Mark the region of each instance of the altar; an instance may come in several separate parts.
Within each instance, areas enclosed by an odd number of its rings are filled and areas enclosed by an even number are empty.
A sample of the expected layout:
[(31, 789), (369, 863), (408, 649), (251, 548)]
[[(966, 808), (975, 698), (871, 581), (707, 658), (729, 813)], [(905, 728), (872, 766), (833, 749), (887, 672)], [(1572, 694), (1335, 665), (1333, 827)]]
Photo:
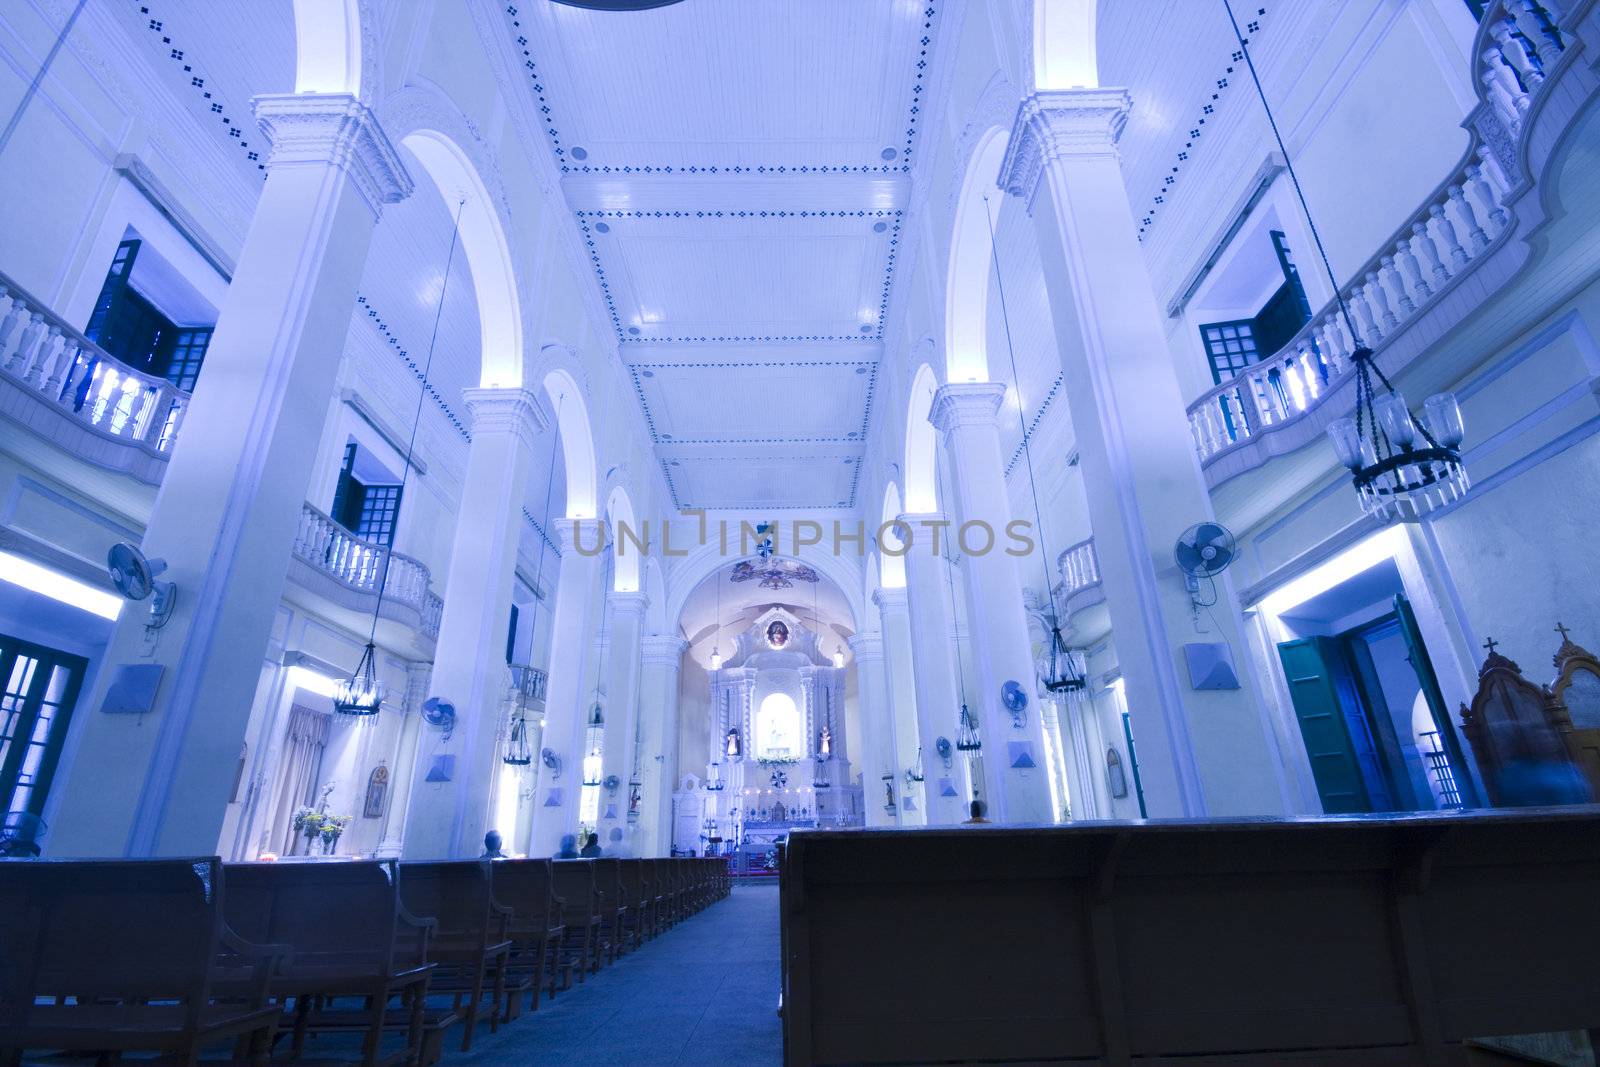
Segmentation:
[(683, 852), (751, 853), (764, 857), (795, 828), (860, 826), (864, 821), (861, 793), (846, 750), (844, 722), (845, 669), (821, 649), (819, 637), (799, 616), (778, 605), (761, 613), (736, 639), (733, 653), (710, 673), (711, 744), (703, 780), (690, 775), (676, 794), (674, 847)]

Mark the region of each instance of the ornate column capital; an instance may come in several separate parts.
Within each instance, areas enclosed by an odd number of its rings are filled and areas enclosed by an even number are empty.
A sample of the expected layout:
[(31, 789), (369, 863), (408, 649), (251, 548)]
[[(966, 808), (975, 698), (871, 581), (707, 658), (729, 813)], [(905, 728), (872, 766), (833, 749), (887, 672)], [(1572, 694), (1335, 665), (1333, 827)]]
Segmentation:
[(350, 93), (301, 93), (297, 94), (262, 94), (252, 101), (258, 123), (273, 145), (267, 163), (268, 173), (285, 167), (334, 164), (346, 171), (376, 219), (384, 205), (405, 199), (414, 190), (414, 183), (371, 110)]
[(552, 524), (563, 561), (575, 553), (579, 558), (598, 559), (605, 549), (605, 532), (603, 520), (595, 517), (561, 517), (553, 520)]
[(537, 394), (522, 388), (473, 388), (463, 390), (463, 400), (470, 414), (473, 435), (504, 433), (517, 433), (525, 444), (531, 445), (549, 425), (549, 416)]
[(882, 661), (884, 653), (884, 643), (881, 635), (873, 633), (859, 633), (849, 638), (847, 642), (858, 663), (865, 665)]
[(1063, 156), (1119, 158), (1116, 146), (1131, 107), (1131, 95), (1120, 87), (1039, 91), (1024, 98), (1019, 104), (1001, 170), (999, 185), (1031, 204), (1045, 167)]
[(909, 598), (907, 587), (881, 587), (872, 594), (873, 603), (877, 606), (881, 614), (888, 614), (892, 612), (904, 612), (908, 610)]
[(678, 637), (670, 635), (647, 635), (641, 639), (641, 651), (643, 663), (647, 666), (668, 667), (675, 671), (680, 667), (682, 656), (689, 646), (688, 642)]
[(630, 617), (636, 619), (642, 619), (649, 605), (648, 595), (641, 591), (608, 591), (606, 595), (607, 603), (614, 615)]
[(1002, 383), (984, 382), (980, 383), (951, 383), (941, 386), (934, 395), (928, 420), (941, 432), (947, 435), (958, 429), (971, 426), (995, 428), (997, 416), (1008, 388)]

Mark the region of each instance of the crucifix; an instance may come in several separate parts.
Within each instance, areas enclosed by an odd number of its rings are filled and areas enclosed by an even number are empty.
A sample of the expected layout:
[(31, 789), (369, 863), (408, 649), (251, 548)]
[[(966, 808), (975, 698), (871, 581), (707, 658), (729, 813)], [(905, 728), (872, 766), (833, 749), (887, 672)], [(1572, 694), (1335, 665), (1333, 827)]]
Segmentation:
[(1564, 642), (1568, 641), (1569, 629), (1559, 622), (1555, 628), (1555, 629), (1562, 637)]
[(1495, 653), (1495, 649), (1498, 644), (1499, 643), (1492, 638), (1488, 638), (1484, 644), (1484, 646), (1491, 655)]

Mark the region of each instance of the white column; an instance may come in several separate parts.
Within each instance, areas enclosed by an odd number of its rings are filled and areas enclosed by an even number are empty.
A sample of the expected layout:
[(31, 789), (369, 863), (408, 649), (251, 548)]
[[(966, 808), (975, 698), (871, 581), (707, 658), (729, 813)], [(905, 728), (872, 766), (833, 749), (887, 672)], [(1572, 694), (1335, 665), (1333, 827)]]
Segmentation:
[(641, 667), (639, 689), (639, 723), (641, 735), (641, 837), (637, 854), (641, 856), (665, 856), (670, 854), (672, 827), (672, 795), (675, 783), (681, 772), (678, 766), (678, 711), (681, 661), (689, 643), (675, 636), (646, 636), (641, 643)]
[[(255, 113), (273, 145), (269, 170), (193, 397), (142, 542), (148, 556), (166, 558), (177, 593), (175, 614), (149, 645), (144, 604), (127, 604), (108, 645), (105, 665), (81, 703), (84, 728), (47, 844), (53, 854), (85, 856), (195, 855), (215, 853), (262, 662), (277, 610), (370, 239), (382, 206), (407, 196), (413, 184), (370, 111), (350, 95), (258, 96)], [(120, 664), (151, 661), (165, 668), (151, 715), (105, 716), (98, 710)]]
[[(413, 774), (418, 801), (411, 805), (405, 832), (404, 855), (422, 861), (478, 856), (493, 808), (492, 786), (507, 692), (506, 666), (496, 651), (505, 645), (522, 522), (521, 505), (529, 478), (533, 444), (550, 422), (536, 394), (523, 389), (466, 389), (464, 398), (472, 418), (472, 435), (444, 592), (444, 604), (433, 672), (433, 692), (456, 705), (457, 721), (451, 741), (442, 749), (424, 755), (454, 754), (455, 766), (451, 781), (430, 783)], [(515, 828), (498, 827), (504, 835)]]
[[(1040, 713), (1032, 704), (1035, 672), (1016, 558), (1008, 553), (1007, 527), (1011, 518), (997, 419), (1007, 388), (999, 383), (950, 383), (937, 390), (929, 417), (944, 436), (961, 522), (956, 546), (962, 559), (974, 677), (969, 706), (981, 726), (984, 775), (989, 791), (990, 820), (998, 822), (1053, 822)], [(1031, 702), (1019, 729), (1000, 699), (1005, 683), (1015, 681)]]
[[(925, 821), (923, 788), (907, 786), (905, 771), (916, 764), (918, 745), (916, 678), (913, 660), (909, 600), (906, 587), (882, 587), (873, 594), (874, 603), (878, 609), (885, 664), (885, 680), (893, 735), (892, 758), (899, 820), (900, 825), (923, 825)], [(905, 801), (908, 796), (914, 801), (909, 810)]]
[[(960, 704), (955, 663), (957, 653), (944, 558), (935, 551), (933, 539), (937, 535), (941, 552), (951, 532), (947, 518), (939, 512), (898, 516), (912, 530), (912, 544), (905, 558), (916, 697), (916, 715), (922, 762), (927, 780), (919, 787), (927, 825), (959, 823), (967, 817), (967, 801), (960, 753), (952, 752), (952, 765), (947, 769), (936, 752), (936, 740), (942, 736), (955, 745)], [(956, 795), (952, 797), (942, 795), (941, 779), (950, 779)]]
[[(1182, 394), (1139, 242), (1115, 146), (1131, 103), (1125, 89), (1042, 91), (1022, 101), (1001, 171), (1006, 190), (1023, 198), (1036, 223), (1045, 282), (1052, 307), (1073, 425), (1077, 436), (1091, 520), (1135, 737), (1146, 800), (1152, 816), (1271, 814), (1285, 810), (1279, 770), (1252, 684), (1235, 596), (1226, 577), (1219, 579), (1214, 632), (1199, 638), (1191, 624), (1189, 597), (1172, 559), (1172, 545), (1186, 526), (1212, 517), (1211, 502), (1194, 452)], [(1193, 640), (1224, 641), (1232, 648), (1243, 689), (1199, 692), (1191, 689), (1181, 646)]]
[(422, 727), (420, 706), (427, 696), (433, 665), (426, 663), (411, 663), (407, 669), (407, 687), (397, 711), (404, 716), (394, 764), (395, 770), (384, 816), (384, 824), (377, 853), (381, 857), (400, 857), (404, 844), (404, 833), (409, 815), (415, 771), (419, 758), (419, 743)]
[[(883, 638), (877, 634), (857, 634), (848, 640), (857, 668), (858, 690), (858, 710), (861, 717), (861, 740), (863, 751), (857, 761), (862, 777), (866, 821), (869, 826), (897, 826), (898, 820), (886, 811), (883, 778), (885, 772), (898, 779), (890, 702), (885, 671)], [(900, 793), (896, 782), (896, 797)]]
[(548, 857), (557, 852), (562, 834), (575, 832), (578, 820), (586, 723), (595, 679), (591, 657), (599, 614), (594, 608), (604, 568), (604, 532), (600, 520), (592, 518), (562, 518), (553, 524), (562, 551), (554, 607), (551, 617), (551, 647), (543, 742), (560, 760), (559, 775), (541, 766), (527, 854), (532, 857)]
[[(627, 819), (630, 784), (635, 768), (641, 661), (641, 641), (648, 596), (642, 592), (611, 591), (606, 595), (607, 609), (610, 613), (602, 771), (602, 782), (615, 775), (619, 784), (614, 795), (602, 786), (598, 826), (602, 847), (609, 845), (611, 828), (630, 829)], [(634, 849), (636, 835), (629, 834), (628, 847)]]

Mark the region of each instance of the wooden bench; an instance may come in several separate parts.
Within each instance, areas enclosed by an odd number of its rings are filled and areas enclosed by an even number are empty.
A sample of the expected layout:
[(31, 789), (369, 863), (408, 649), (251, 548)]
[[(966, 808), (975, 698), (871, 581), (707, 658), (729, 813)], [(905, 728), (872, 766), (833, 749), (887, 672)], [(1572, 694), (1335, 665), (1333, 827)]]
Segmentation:
[(597, 909), (600, 920), (600, 936), (608, 963), (613, 963), (624, 950), (625, 933), (623, 927), (628, 911), (628, 905), (624, 894), (621, 873), (621, 859), (600, 856), (590, 861), (594, 864), (597, 896)]
[(780, 879), (785, 1061), (786, 1065), (1026, 1062), (1132, 1064), (1460, 1064), (1468, 1038), (1585, 1029), (1600, 1022), (1600, 812), (1586, 808), (1380, 819), (1093, 824), (1056, 828), (977, 827), (881, 832), (800, 831), (790, 836)]
[(180, 859), (132, 861), (0, 860), (0, 1064), (16, 1065), (25, 1050), (168, 1052), (192, 1066), (204, 1048), (230, 1043), (254, 1063), (266, 1063), (280, 1011), (266, 999), (274, 970), (289, 954), (285, 946), (253, 944), (239, 937), (226, 925), (222, 865), (215, 856)]
[(654, 898), (648, 884), (647, 873), (650, 861), (646, 859), (631, 858), (619, 860), (619, 874), (621, 881), (623, 902), (625, 906), (622, 935), (631, 947), (637, 949), (653, 936)]
[(551, 997), (556, 993), (558, 976), (564, 985), (570, 985), (570, 970), (563, 958), (563, 944), (566, 930), (561, 902), (554, 892), (550, 859), (507, 859), (492, 862), (494, 899), (512, 909), (508, 932), (512, 945), (510, 972), (513, 977), (525, 977), (531, 989), (530, 1010), (537, 1010), (542, 986)]
[(552, 860), (553, 889), (561, 902), (566, 933), (565, 943), (566, 963), (575, 966), (579, 983), (585, 982), (587, 974), (598, 970), (603, 952), (600, 927), (600, 907), (593, 860)]
[(503, 1016), (509, 1022), (519, 1005), (522, 988), (510, 980), (509, 971), (512, 944), (509, 932), (513, 911), (493, 898), (491, 861), (469, 861), (401, 863), (400, 868), (400, 896), (408, 913), (437, 920), (429, 948), (429, 959), (438, 965), (431, 982), (431, 991), (451, 995), (454, 1011), (462, 1014), (465, 1022), (461, 1050), (470, 1050), (484, 993), (490, 993), (489, 1025), (492, 1034)]
[(288, 944), (294, 954), (273, 978), (269, 990), (281, 1005), (295, 1004), (281, 1024), (294, 1032), (293, 1056), (302, 1057), (309, 1033), (353, 1031), (363, 1033), (362, 1064), (377, 1065), (384, 1030), (405, 1032), (407, 1044), (389, 1060), (427, 1064), (438, 1061), (443, 1032), (459, 1018), (452, 1011), (428, 1011), (425, 997), (433, 965), (428, 962), (429, 938), (436, 923), (411, 916), (402, 906), (395, 862), (297, 862), (226, 864), (226, 917), (231, 928), (252, 940)]

